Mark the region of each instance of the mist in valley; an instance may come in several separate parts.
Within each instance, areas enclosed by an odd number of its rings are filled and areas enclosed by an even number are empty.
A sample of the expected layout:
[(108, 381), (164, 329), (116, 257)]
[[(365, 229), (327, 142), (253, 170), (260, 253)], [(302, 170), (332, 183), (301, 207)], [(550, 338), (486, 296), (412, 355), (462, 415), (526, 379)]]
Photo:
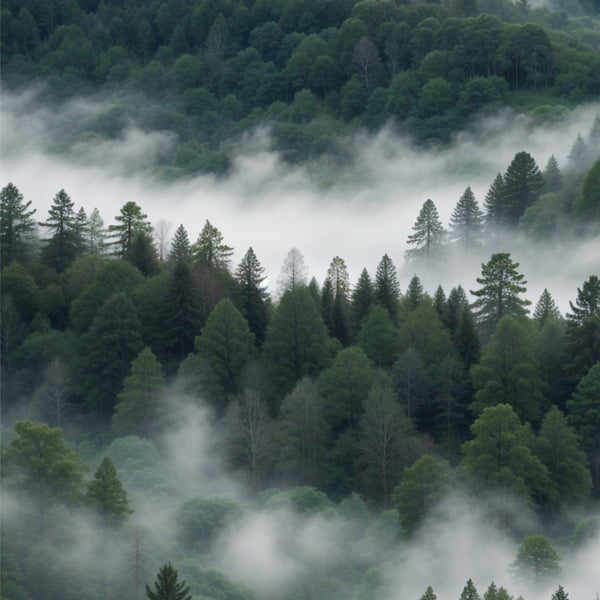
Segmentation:
[[(373, 276), (380, 258), (387, 252), (397, 267), (402, 292), (416, 273), (431, 294), (440, 283), (447, 294), (454, 285), (476, 290), (481, 268), (493, 252), (510, 252), (527, 281), (527, 296), (534, 305), (543, 289), (548, 288), (564, 316), (581, 285), (600, 265), (600, 234), (570, 230), (546, 240), (533, 240), (522, 234), (499, 232), (475, 254), (446, 256), (440, 263), (412, 263), (404, 260), (409, 234), (425, 199), (433, 199), (445, 227), (460, 196), (470, 185), (480, 206), (497, 172), (504, 172), (515, 154), (523, 149), (533, 156), (541, 170), (553, 154), (563, 170), (578, 133), (586, 135), (600, 109), (600, 103), (581, 108), (553, 126), (505, 112), (472, 125), (446, 149), (418, 149), (389, 126), (376, 135), (364, 133), (344, 141), (349, 163), (341, 166), (333, 160), (299, 166), (287, 165), (270, 147), (268, 126), (257, 130), (236, 142), (232, 171), (227, 177), (201, 176), (173, 182), (159, 181), (153, 174), (153, 161), (176, 142), (170, 135), (129, 128), (119, 140), (82, 139), (64, 155), (51, 152), (60, 130), (111, 109), (109, 103), (76, 101), (51, 111), (38, 104), (35, 90), (24, 96), (3, 95), (1, 122), (1, 182), (13, 182), (36, 209), (36, 220), (44, 221), (55, 194), (63, 188), (88, 215), (96, 206), (108, 226), (126, 202), (135, 201), (154, 223), (166, 221), (172, 235), (181, 222), (194, 242), (207, 219), (223, 233), (225, 243), (235, 248), (231, 263), (236, 266), (250, 245), (266, 270), (270, 292), (275, 295), (277, 277), (288, 250), (296, 246), (302, 253), (310, 276), (322, 284), (333, 256), (343, 257), (353, 284), (364, 267)], [(399, 537), (396, 511), (376, 512), (362, 505), (332, 503), (321, 510), (303, 512), (280, 490), (257, 500), (243, 478), (228, 469), (221, 427), (211, 408), (171, 388), (172, 424), (154, 443), (111, 450), (133, 510), (123, 531), (107, 533), (89, 513), (53, 514), (50, 542), (64, 550), (54, 558), (57, 569), (90, 574), (92, 583), (104, 579), (108, 597), (119, 581), (131, 586), (136, 539), (140, 542), (144, 582), (153, 583), (158, 566), (172, 560), (192, 589), (200, 569), (219, 568), (234, 582), (251, 590), (257, 600), (300, 598), (324, 600), (417, 600), (431, 585), (440, 600), (456, 600), (470, 577), (482, 597), (490, 582), (528, 600), (549, 600), (560, 582), (573, 600), (594, 600), (599, 592), (600, 536), (575, 551), (569, 547), (565, 530), (574, 527), (581, 515), (574, 510), (560, 532), (561, 574), (533, 588), (516, 579), (511, 568), (524, 535), (537, 535), (542, 527), (534, 513), (515, 499), (513, 514), (519, 516), (510, 528), (501, 528), (494, 517), (494, 499), (471, 497), (457, 485), (409, 540)], [(208, 535), (203, 546), (188, 547), (182, 539), (180, 507), (189, 499), (200, 496), (228, 498), (241, 509), (221, 531)], [(5, 528), (27, 526), (30, 506), (6, 490), (1, 504)], [(112, 455), (109, 448), (87, 448), (84, 458), (95, 468), (104, 455)], [(362, 581), (354, 577), (373, 568), (381, 570)], [(40, 561), (51, 559), (46, 546), (40, 547)], [(322, 589), (309, 589), (310, 582), (324, 581)]]

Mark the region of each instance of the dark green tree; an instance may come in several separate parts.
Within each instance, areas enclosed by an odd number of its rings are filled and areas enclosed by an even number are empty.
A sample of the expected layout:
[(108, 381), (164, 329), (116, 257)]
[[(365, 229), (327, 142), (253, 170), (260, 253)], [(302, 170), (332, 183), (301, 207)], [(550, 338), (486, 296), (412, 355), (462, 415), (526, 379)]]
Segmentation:
[(544, 289), (534, 309), (533, 317), (542, 328), (548, 319), (558, 319), (562, 318), (554, 300), (548, 290)]
[(192, 596), (189, 592), (189, 588), (184, 581), (179, 581), (177, 570), (169, 562), (160, 568), (154, 586), (154, 592), (146, 583), (146, 594), (149, 600), (192, 600)]
[(35, 208), (29, 211), (32, 201), (25, 202), (22, 194), (14, 184), (9, 183), (0, 191), (0, 264), (5, 267), (13, 260), (24, 262), (28, 255), (36, 228), (36, 224), (32, 216), (36, 212)]
[(73, 208), (74, 203), (62, 188), (54, 197), (48, 219), (39, 225), (47, 228), (52, 232), (52, 236), (46, 243), (43, 249), (42, 256), (43, 262), (60, 272), (64, 271), (73, 261), (77, 255), (83, 250), (83, 238), (77, 226), (76, 215)]
[(137, 435), (148, 438), (154, 432), (160, 417), (161, 404), (164, 400), (163, 395), (165, 391), (165, 380), (160, 363), (150, 349), (146, 348), (132, 361), (130, 375), (124, 379), (123, 389), (118, 395), (112, 418), (112, 428), (118, 435)]
[(412, 311), (416, 309), (424, 298), (424, 290), (419, 277), (415, 274), (410, 281), (403, 299), (402, 300), (402, 307), (408, 311)]
[(147, 219), (147, 215), (143, 213), (141, 207), (132, 201), (128, 201), (120, 210), (120, 214), (114, 218), (119, 223), (115, 225), (109, 225), (108, 229), (109, 235), (112, 240), (111, 244), (115, 247), (115, 254), (125, 260), (130, 260), (130, 256), (133, 244), (136, 234), (141, 233), (152, 234), (152, 227), (150, 223)]
[(238, 380), (243, 368), (255, 354), (254, 337), (248, 326), (247, 322), (230, 300), (224, 298), (215, 308), (209, 316), (200, 336), (196, 337), (195, 344), (196, 350), (207, 362), (211, 366), (221, 393), (226, 397), (238, 391)]
[(462, 449), (464, 456), (460, 466), (461, 471), (469, 477), (471, 483), (478, 492), (491, 489), (502, 503), (500, 507), (502, 524), (505, 524), (508, 514), (508, 493), (515, 493), (530, 502), (538, 502), (554, 492), (554, 484), (551, 480), (548, 470), (532, 452), (534, 440), (528, 426), (521, 424), (517, 415), (509, 404), (499, 404), (495, 406), (486, 408), (471, 427), (473, 439), (464, 443)]
[(363, 268), (356, 285), (353, 290), (351, 296), (351, 310), (353, 330), (356, 333), (360, 328), (363, 320), (370, 311), (373, 300), (373, 286), (368, 271)]
[(466, 250), (470, 250), (481, 243), (483, 231), (484, 216), (479, 207), (471, 188), (469, 186), (459, 199), (455, 208), (450, 218), (450, 232), (449, 236), (451, 241), (458, 244)]
[(570, 502), (585, 499), (589, 494), (592, 484), (588, 461), (585, 453), (581, 448), (580, 441), (573, 427), (568, 424), (567, 419), (555, 405), (548, 412), (544, 418), (534, 446), (535, 453), (547, 468), (556, 487), (556, 502), (558, 506), (565, 505)]
[(461, 593), (459, 600), (481, 600), (481, 599), (471, 579), (469, 579), (466, 584)]
[(520, 218), (528, 207), (533, 205), (543, 190), (544, 183), (542, 175), (534, 159), (526, 152), (519, 152), (514, 157), (503, 178), (504, 183), (502, 192), (501, 219), (502, 223), (509, 226), (516, 226)]
[(379, 305), (374, 305), (363, 319), (361, 327), (356, 336), (356, 345), (362, 349), (370, 360), (378, 367), (383, 368), (389, 368), (393, 363), (397, 355), (397, 330), (387, 310)]
[(428, 455), (423, 455), (410, 467), (405, 468), (400, 482), (394, 489), (392, 500), (394, 507), (399, 513), (400, 524), (404, 533), (409, 534), (416, 529), (430, 509), (449, 491), (450, 479), (450, 467), (447, 462)]
[(414, 422), (418, 422), (423, 407), (427, 402), (430, 396), (431, 388), (431, 381), (423, 360), (417, 352), (413, 349), (409, 348), (402, 353), (392, 366), (392, 375), (399, 398), (409, 418)]
[(444, 246), (446, 239), (446, 232), (441, 223), (436, 206), (431, 199), (427, 199), (423, 205), (416, 221), (412, 228), (414, 233), (408, 236), (407, 243), (416, 247), (408, 250), (405, 254), (407, 258), (424, 258), (428, 261), (431, 256), (440, 254)]
[(484, 207), (486, 211), (485, 219), (488, 229), (499, 226), (504, 225), (503, 214), (503, 206), (504, 180), (500, 172), (498, 173), (486, 195), (484, 202)]
[(106, 524), (113, 525), (118, 525), (124, 522), (131, 510), (129, 508), (126, 491), (119, 478), (113, 461), (109, 456), (105, 456), (98, 467), (94, 475), (94, 479), (88, 483), (87, 488), (86, 500), (97, 509), (103, 520)]
[(290, 391), (298, 380), (305, 376), (316, 376), (326, 364), (329, 358), (326, 326), (308, 289), (302, 285), (296, 285), (293, 289), (284, 293), (275, 311), (268, 327), (263, 349), (263, 355), (267, 370), (271, 375), (275, 386), (281, 399)]
[(596, 161), (587, 172), (579, 190), (579, 192), (573, 203), (573, 213), (578, 217), (590, 221), (597, 222), (600, 217), (600, 157)]
[(393, 321), (396, 322), (398, 315), (400, 295), (400, 287), (398, 282), (396, 268), (389, 256), (385, 254), (378, 265), (376, 273), (373, 300), (375, 304), (378, 304), (388, 311)]
[(569, 413), (569, 422), (574, 425), (580, 437), (582, 445), (588, 456), (590, 462), (594, 489), (597, 490), (600, 485), (600, 362), (595, 364), (579, 382), (572, 396), (567, 402), (567, 406)]
[(186, 261), (182, 260), (176, 262), (169, 276), (167, 296), (164, 307), (164, 328), (165, 340), (167, 347), (172, 348), (181, 361), (188, 353), (193, 351), (195, 337), (200, 334), (204, 320), (201, 293)]
[(97, 417), (108, 420), (112, 414), (117, 395), (121, 391), (124, 380), (129, 371), (131, 363), (143, 348), (140, 325), (136, 311), (128, 295), (124, 293), (117, 293), (110, 297), (99, 310), (83, 340), (86, 350), (82, 359), (85, 366), (84, 395), (86, 408), (91, 409)]
[(483, 287), (470, 293), (477, 297), (472, 306), (476, 310), (475, 317), (478, 324), (488, 338), (493, 332), (497, 324), (503, 316), (508, 315), (520, 317), (525, 315), (529, 312), (526, 308), (531, 302), (519, 296), (527, 291), (524, 286), (527, 282), (523, 281), (524, 275), (518, 272), (519, 263), (513, 263), (509, 253), (492, 254), (490, 261), (482, 266), (482, 277), (475, 280)]
[(234, 300), (238, 309), (247, 321), (250, 331), (254, 334), (257, 345), (261, 346), (265, 338), (268, 321), (268, 304), (269, 296), (264, 282), (266, 278), (265, 271), (255, 254), (251, 246), (240, 263), (235, 275), (237, 286), (235, 290)]
[(475, 391), (474, 400), (470, 408), (479, 415), (485, 407), (494, 406), (501, 403), (510, 404), (522, 420), (536, 425), (540, 422), (544, 409), (546, 388), (539, 374), (535, 333), (529, 322), (515, 319), (506, 315), (500, 321), (490, 342), (483, 350), (480, 363), (472, 366), (470, 371)]
[(420, 600), (437, 600), (437, 597), (433, 590), (431, 586), (428, 586), (425, 592), (421, 597)]
[(191, 261), (192, 255), (191, 246), (187, 232), (183, 224), (180, 224), (176, 231), (172, 240), (168, 258), (170, 262)]
[(568, 600), (568, 592), (567, 594), (561, 584), (558, 588), (553, 594), (551, 598), (551, 600)]
[(588, 280), (584, 283), (582, 287), (577, 290), (578, 294), (575, 303), (569, 302), (571, 312), (566, 315), (569, 323), (580, 325), (588, 318), (593, 317), (600, 316), (600, 278), (596, 275), (591, 275)]

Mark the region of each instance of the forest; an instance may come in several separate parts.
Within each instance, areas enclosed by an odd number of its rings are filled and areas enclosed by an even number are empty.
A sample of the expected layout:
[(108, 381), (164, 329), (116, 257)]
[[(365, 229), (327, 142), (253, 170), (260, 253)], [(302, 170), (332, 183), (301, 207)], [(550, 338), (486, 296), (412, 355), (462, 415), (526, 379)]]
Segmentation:
[[(1, 14), (2, 162), (0, 201), (1, 598), (5, 600), (488, 600), (594, 600), (600, 592), (600, 253), (600, 6), (593, 0), (556, 0), (531, 7), (526, 0), (450, 0), (435, 3), (338, 0), (5, 0)], [(330, 235), (326, 273), (314, 273), (287, 228), (277, 233), (288, 251), (278, 272), (263, 267), (262, 242), (295, 192), (310, 180), (324, 205), (342, 190), (341, 215), (376, 213), (388, 155), (405, 143), (430, 161), (409, 234), (386, 249), (374, 264), (346, 262), (341, 230)], [(249, 245), (235, 248), (212, 209), (236, 184), (251, 201), (235, 208), (235, 221), (247, 222)], [(465, 134), (504, 157), (499, 131), (511, 125), (517, 148), (480, 191), (490, 165), (465, 153)], [(121, 161), (126, 178), (104, 171), (72, 196), (67, 167), (100, 166)], [(262, 139), (257, 161), (278, 158), (274, 170), (238, 181), (254, 135)], [(415, 163), (407, 160), (393, 201), (405, 216), (416, 201), (405, 174)], [(192, 219), (174, 197), (196, 186), (209, 198)], [(553, 294), (574, 255), (578, 273), (592, 265), (559, 302)], [(174, 231), (156, 216), (152, 188), (165, 191)], [(23, 193), (54, 168), (66, 180), (50, 190)], [(446, 219), (437, 195), (445, 180), (451, 190), (463, 185)], [(524, 141), (553, 134), (541, 164)], [(252, 195), (264, 196), (264, 229), (248, 218), (258, 207)], [(311, 205), (301, 203), (293, 227), (316, 227), (299, 215)], [(435, 173), (441, 153), (460, 155)], [(362, 187), (371, 198), (358, 202), (348, 190)], [(57, 161), (36, 164), (32, 147)], [(549, 278), (534, 299), (530, 281)], [(358, 221), (352, 236), (373, 239)], [(366, 178), (368, 160), (386, 164)], [(139, 178), (146, 186), (134, 194), (126, 184)], [(384, 134), (381, 153), (368, 142)], [(525, 243), (538, 262), (522, 260)], [(114, 212), (111, 194), (125, 199)], [(447, 272), (462, 274), (449, 286)], [(162, 140), (152, 151), (147, 139)]]

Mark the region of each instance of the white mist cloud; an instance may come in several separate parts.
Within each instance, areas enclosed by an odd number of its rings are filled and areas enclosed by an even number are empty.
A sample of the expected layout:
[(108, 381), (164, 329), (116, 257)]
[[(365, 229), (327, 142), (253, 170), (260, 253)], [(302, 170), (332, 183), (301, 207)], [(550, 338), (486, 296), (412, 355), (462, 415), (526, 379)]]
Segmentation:
[[(373, 275), (384, 252), (389, 254), (401, 273), (401, 286), (404, 290), (416, 266), (404, 263), (405, 243), (425, 199), (432, 198), (446, 226), (459, 197), (470, 184), (481, 206), (496, 173), (505, 171), (516, 152), (525, 150), (533, 155), (541, 169), (553, 153), (562, 167), (577, 133), (589, 131), (600, 103), (579, 108), (566, 121), (553, 127), (537, 125), (525, 117), (506, 112), (485, 120), (457, 136), (452, 147), (432, 152), (414, 148), (409, 141), (383, 129), (378, 135), (358, 135), (346, 143), (353, 157), (352, 167), (334, 172), (326, 171), (327, 185), (318, 180), (323, 170), (319, 164), (297, 167), (282, 164), (278, 156), (269, 150), (268, 129), (259, 129), (238, 143), (232, 174), (224, 181), (208, 175), (169, 184), (155, 182), (146, 167), (173, 142), (167, 135), (126, 128), (120, 139), (78, 141), (75, 160), (46, 153), (44, 142), (51, 127), (106, 110), (106, 106), (78, 101), (54, 113), (35, 104), (35, 94), (20, 98), (4, 94), (2, 110), (2, 185), (12, 181), (37, 208), (36, 219), (44, 221), (55, 194), (63, 187), (78, 207), (83, 206), (88, 214), (97, 206), (108, 226), (126, 202), (135, 200), (154, 223), (162, 219), (172, 224), (171, 232), (182, 222), (194, 241), (208, 218), (223, 234), (226, 242), (236, 250), (232, 261), (235, 266), (252, 245), (273, 285), (289, 248), (300, 248), (311, 275), (322, 283), (331, 259), (337, 255), (344, 259), (354, 282), (364, 267)], [(575, 299), (576, 289), (597, 267), (599, 237), (582, 244), (576, 240), (547, 246), (518, 245), (513, 237), (498, 251), (513, 251), (529, 284), (532, 303), (546, 286), (564, 311), (568, 309), (568, 299)], [(416, 268), (430, 293), (441, 282), (447, 293), (453, 285), (473, 286), (488, 255), (456, 261), (437, 272)]]

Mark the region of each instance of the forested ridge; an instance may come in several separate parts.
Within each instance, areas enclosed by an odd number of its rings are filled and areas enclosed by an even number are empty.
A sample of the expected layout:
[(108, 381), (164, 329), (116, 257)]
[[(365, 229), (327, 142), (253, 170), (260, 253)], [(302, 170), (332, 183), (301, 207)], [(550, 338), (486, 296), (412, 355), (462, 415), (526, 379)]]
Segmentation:
[[(511, 586), (530, 586), (532, 599), (551, 586), (556, 600), (569, 596), (562, 587), (598, 530), (600, 475), (600, 279), (596, 271), (573, 290), (568, 312), (561, 314), (548, 287), (534, 304), (527, 297), (527, 275), (510, 252), (490, 252), (490, 242), (507, 231), (558, 240), (568, 231), (575, 231), (581, 243), (597, 233), (599, 119), (574, 142), (563, 169), (552, 156), (543, 170), (522, 150), (492, 182), (481, 205), (467, 186), (446, 225), (440, 221), (434, 201), (427, 199), (416, 216), (404, 258), (418, 273), (462, 253), (482, 257), (476, 287), (425, 290), (418, 275), (399, 282), (396, 266), (388, 253), (351, 283), (344, 258), (335, 255), (323, 282), (310, 276), (300, 248), (289, 249), (276, 282), (267, 290), (265, 270), (251, 247), (236, 266), (224, 233), (207, 220), (195, 241), (181, 224), (170, 239), (134, 201), (127, 202), (107, 226), (98, 208), (88, 215), (64, 189), (57, 191), (47, 216), (38, 214), (13, 182), (1, 190), (2, 307), (3, 597), (11, 599), (141, 597), (165, 586), (174, 585), (194, 598), (397, 598), (394, 555), (421, 543), (428, 521), (477, 499), (484, 507), (484, 519), (519, 545), (501, 581), (483, 581), (486, 600), (509, 597)], [(280, 567), (281, 554), (303, 572), (265, 588), (239, 566), (240, 543), (260, 540), (268, 516), (289, 539), (305, 538), (306, 546), (276, 541), (278, 549), (264, 564), (265, 574)], [(400, 597), (435, 599), (433, 572), (420, 590)], [(323, 547), (330, 549), (326, 570), (314, 562)], [(470, 578), (460, 598), (479, 598)]]
[[(422, 144), (448, 143), (453, 134), (502, 109), (532, 115), (537, 121), (552, 124), (564, 118), (571, 108), (600, 96), (600, 23), (597, 0), (557, 0), (533, 9), (525, 0), (514, 4), (507, 0), (460, 0), (435, 3), (403, 3), (344, 0), (261, 0), (254, 2), (223, 0), (144, 2), (81, 0), (9, 0), (2, 5), (2, 80), (6, 90), (37, 89), (36, 103), (55, 107), (71, 100), (104, 101), (100, 108), (60, 123), (45, 143), (50, 150), (69, 154), (79, 143), (119, 139), (132, 127), (171, 134), (176, 143), (156, 157), (156, 175), (169, 179), (201, 172), (226, 173), (241, 135), (259, 126), (269, 126), (271, 147), (292, 163), (328, 155), (341, 165), (350, 160), (341, 138), (359, 129), (377, 130), (387, 123)], [(23, 110), (34, 109), (25, 101)]]

